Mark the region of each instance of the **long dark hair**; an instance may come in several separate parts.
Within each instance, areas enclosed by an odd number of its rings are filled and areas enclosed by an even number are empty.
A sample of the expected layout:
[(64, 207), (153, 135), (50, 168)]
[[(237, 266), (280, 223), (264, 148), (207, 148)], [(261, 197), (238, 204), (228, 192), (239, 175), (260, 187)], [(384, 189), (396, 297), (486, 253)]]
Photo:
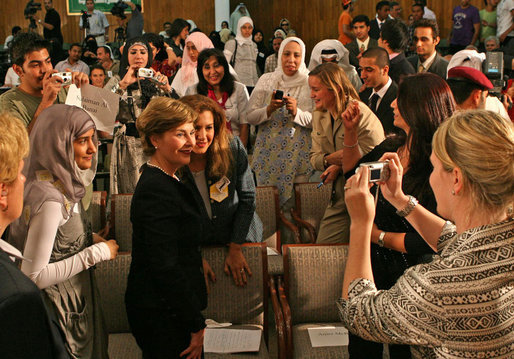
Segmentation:
[(155, 60), (160, 61), (162, 61), (168, 58), (168, 56), (165, 50), (164, 46), (164, 42), (163, 38), (159, 35), (155, 33), (146, 33), (141, 36), (147, 41), (147, 42), (153, 44), (157, 49), (157, 53), (155, 57)]
[(405, 189), (410, 193), (419, 193), (421, 188), (428, 185), (428, 179), (433, 168), (429, 160), (432, 149), (431, 145), (433, 136), (438, 127), (443, 121), (452, 116), (456, 109), (455, 102), (451, 90), (444, 79), (432, 73), (422, 73), (404, 77), (399, 86), (397, 102), (399, 112), (410, 129), (409, 134), (403, 137), (403, 141), (409, 149), (409, 169), (405, 174), (412, 178), (413, 189)]
[(233, 76), (230, 72), (228, 63), (222, 51), (213, 47), (208, 49), (204, 49), (198, 56), (197, 69), (197, 73), (199, 81), (197, 85), (197, 93), (202, 95), (207, 96), (209, 84), (206, 80), (203, 75), (203, 67), (206, 61), (212, 56), (214, 56), (218, 62), (218, 63), (222, 65), (224, 69), (224, 76), (220, 83), (220, 88), (222, 92), (227, 92), (229, 97), (231, 96), (234, 90), (234, 84), (235, 80)]

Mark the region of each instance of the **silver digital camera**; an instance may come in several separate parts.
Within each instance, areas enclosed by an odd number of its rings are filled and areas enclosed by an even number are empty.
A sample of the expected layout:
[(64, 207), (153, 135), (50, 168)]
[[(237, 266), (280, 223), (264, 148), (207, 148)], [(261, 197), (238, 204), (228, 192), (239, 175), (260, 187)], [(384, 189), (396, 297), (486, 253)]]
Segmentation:
[(62, 86), (72, 85), (72, 73), (70, 72), (57, 72), (59, 73), (54, 73), (53, 72), (52, 77), (56, 76), (60, 77), (63, 81)]
[(363, 163), (358, 167), (370, 167), (370, 173), (369, 182), (371, 183), (388, 181), (386, 180), (390, 177), (389, 161), (379, 161), (375, 162), (371, 162)]
[(138, 77), (144, 78), (153, 79), (154, 75), (154, 71), (153, 69), (145, 68), (139, 68), (138, 71)]

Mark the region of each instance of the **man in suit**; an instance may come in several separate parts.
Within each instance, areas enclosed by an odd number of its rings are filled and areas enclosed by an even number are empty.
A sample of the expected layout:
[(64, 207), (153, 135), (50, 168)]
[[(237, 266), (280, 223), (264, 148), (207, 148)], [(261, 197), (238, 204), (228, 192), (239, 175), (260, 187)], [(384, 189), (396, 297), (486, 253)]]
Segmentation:
[(394, 19), (386, 22), (382, 27), (378, 41), (378, 45), (383, 48), (388, 52), (390, 62), (389, 75), (398, 85), (404, 75), (415, 74), (415, 70), (407, 60), (404, 53), (408, 41), (407, 26), (400, 20)]
[(382, 25), (387, 21), (389, 17), (390, 7), (389, 1), (379, 1), (376, 5), (376, 17), (370, 23), (370, 27), (369, 36), (377, 40), (379, 37)]
[(436, 74), (446, 80), (448, 61), (437, 54), (436, 47), (440, 40), (438, 26), (434, 20), (422, 19), (414, 23), (414, 30), (413, 43), (416, 49), (416, 55), (406, 58), (418, 73), (424, 72), (428, 72)]
[(360, 60), (361, 77), (365, 85), (366, 89), (359, 94), (361, 101), (367, 104), (379, 119), (383, 125), (385, 134), (397, 133), (400, 130), (394, 126), (394, 114), (390, 104), (397, 98), (398, 87), (389, 76), (389, 57), (387, 51), (382, 48), (373, 48), (364, 52)]
[(352, 25), (352, 30), (355, 36), (354, 40), (345, 46), (349, 51), (349, 59), (350, 63), (357, 69), (359, 68), (359, 60), (363, 52), (371, 48), (378, 47), (378, 43), (376, 39), (371, 38), (369, 35), (370, 26), (370, 22), (369, 18), (365, 15), (358, 15), (352, 20), (351, 27)]

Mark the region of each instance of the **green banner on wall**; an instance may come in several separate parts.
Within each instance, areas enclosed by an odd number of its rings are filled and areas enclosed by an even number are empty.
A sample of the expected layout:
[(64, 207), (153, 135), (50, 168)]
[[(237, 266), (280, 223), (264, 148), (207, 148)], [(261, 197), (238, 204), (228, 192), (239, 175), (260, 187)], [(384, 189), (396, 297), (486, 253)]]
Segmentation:
[[(67, 0), (67, 15), (80, 15), (81, 10), (87, 10), (85, 4), (86, 0)], [(119, 0), (95, 0), (95, 9), (99, 10), (105, 13), (110, 13), (112, 6)], [(135, 4), (140, 4), (144, 13), (143, 0), (130, 0)], [(124, 12), (130, 13), (130, 7)]]

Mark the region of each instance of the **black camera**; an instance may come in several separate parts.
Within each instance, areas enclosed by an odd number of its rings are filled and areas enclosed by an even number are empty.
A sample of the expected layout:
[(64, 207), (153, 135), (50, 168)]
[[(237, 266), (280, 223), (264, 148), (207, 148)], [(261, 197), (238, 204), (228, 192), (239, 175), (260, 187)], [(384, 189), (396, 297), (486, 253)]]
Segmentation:
[[(506, 88), (508, 77), (504, 73), (504, 56), (503, 52), (497, 51), (493, 52), (487, 52), (485, 61), (482, 64), (482, 71), (491, 82), (493, 85), (493, 89), (489, 90), (489, 94), (495, 96), (503, 103), (505, 95), (501, 91)], [(509, 110), (512, 108), (512, 104), (509, 100)]]
[(126, 17), (124, 13), (125, 11), (128, 7), (127, 3), (126, 5), (122, 0), (120, 0), (112, 6), (111, 10), (111, 14), (115, 16), (117, 16), (123, 19), (127, 18)]
[(29, 28), (33, 29), (37, 28), (37, 26), (34, 18), (33, 17), (36, 13), (42, 9), (41, 4), (42, 3), (35, 3), (34, 0), (29, 0), (24, 10), (24, 15), (25, 19), (30, 19), (30, 21)]
[(93, 16), (92, 15), (87, 13), (87, 11), (81, 10), (82, 26), (83, 29), (88, 29), (90, 28), (89, 21), (89, 17)]

